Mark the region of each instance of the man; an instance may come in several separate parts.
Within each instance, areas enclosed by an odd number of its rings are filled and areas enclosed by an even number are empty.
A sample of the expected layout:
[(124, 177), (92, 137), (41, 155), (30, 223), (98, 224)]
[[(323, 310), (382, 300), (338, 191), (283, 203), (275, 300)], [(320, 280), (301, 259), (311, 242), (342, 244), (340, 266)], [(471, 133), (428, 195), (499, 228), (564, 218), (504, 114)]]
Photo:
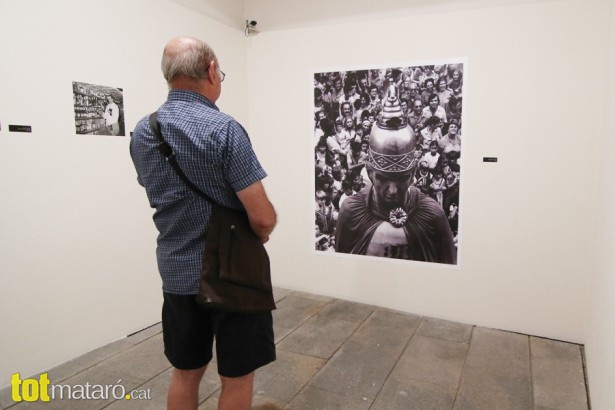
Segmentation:
[(435, 80), (432, 78), (426, 78), (423, 83), (422, 81), (423, 86), (423, 90), (421, 93), (421, 99), (423, 103), (424, 106), (427, 106), (429, 104), (430, 96), (434, 93), (435, 89)]
[(118, 136), (120, 132), (119, 119), (119, 110), (118, 106), (109, 94), (107, 97), (107, 105), (106, 105), (102, 115), (105, 120), (108, 135)]
[(338, 118), (335, 123), (336, 127), (335, 134), (328, 136), (326, 140), (328, 152), (332, 155), (332, 159), (337, 160), (341, 157), (346, 157), (349, 151), (351, 140), (350, 133), (345, 130), (342, 123), (342, 120)]
[(400, 104), (403, 116), (406, 117), (408, 116), (408, 100), (404, 99), (402, 99)]
[(322, 140), (325, 136), (324, 132), (321, 126), (321, 121), (325, 119), (326, 118), (326, 114), (324, 111), (320, 110), (321, 111), (316, 111), (315, 116), (314, 138), (314, 142), (315, 146), (319, 143), (318, 142)]
[(315, 206), (315, 222), (322, 234), (330, 235), (334, 233), (337, 214), (334, 209), (332, 203), (327, 204), (328, 199), (330, 199), (325, 191), (322, 187), (318, 187), (315, 192), (315, 197), (316, 201)]
[(388, 91), (382, 114), (370, 135), (368, 157), (366, 164), (368, 176), (372, 183), (356, 194), (346, 199), (340, 209), (336, 233), (336, 251), (338, 252), (451, 264), (456, 264), (456, 252), (451, 231), (444, 211), (435, 201), (415, 187), (410, 186), (418, 162), (414, 154), (416, 140), (414, 132), (407, 124), (402, 115), (395, 85), (391, 86)]
[(410, 96), (408, 97), (409, 101), (413, 101), (419, 99), (421, 99), (421, 95), (419, 87), (417, 83), (412, 82), (409, 87), (409, 92)]
[(349, 102), (351, 105), (360, 97), (357, 93), (357, 87), (356, 83), (353, 83), (349, 82), (344, 85), (343, 90), (343, 94), (338, 100), (338, 101), (340, 105), (345, 102)]
[(415, 99), (412, 105), (412, 109), (408, 115), (408, 120), (409, 126), (413, 129), (416, 134), (423, 128), (424, 124), (429, 117), (425, 116), (423, 113), (423, 105), (421, 99)]
[[(164, 300), (162, 317), (165, 354), (174, 367), (167, 398), (168, 409), (197, 409), (199, 383), (212, 356), (212, 344), (215, 335), (218, 367), (222, 386), (218, 409), (249, 409), (251, 405), (254, 370), (276, 359), (271, 314), (238, 314), (200, 307), (195, 301), (205, 244), (205, 234), (211, 213), (211, 204), (199, 196), (180, 180), (171, 166), (156, 149), (157, 141), (145, 117), (137, 124), (131, 141), (130, 150), (140, 184), (144, 186), (150, 203), (156, 210), (153, 219), (159, 231), (157, 253), (158, 266), (162, 278)], [(220, 112), (215, 104), (221, 93), (221, 83), (225, 76), (212, 49), (201, 41), (190, 37), (179, 37), (171, 40), (164, 49), (161, 67), (170, 89), (167, 100), (157, 111), (161, 133), (177, 155), (177, 161), (189, 180), (223, 206), (246, 211), (255, 234), (265, 243), (276, 224), (276, 214), (260, 182), (266, 175), (254, 153), (249, 139), (243, 127), (231, 117)]]
[(340, 114), (338, 118), (342, 119), (349, 116), (352, 118), (353, 114), (353, 107), (352, 103), (348, 101), (345, 101), (340, 103), (340, 110), (339, 114)]
[(379, 111), (381, 107), (381, 102), (382, 102), (379, 95), (378, 87), (375, 85), (371, 85), (369, 88), (369, 96), (370, 100), (368, 108), (370, 112)]
[(427, 162), (429, 170), (433, 173), (433, 171), (439, 163), (440, 157), (438, 150), (438, 141), (431, 141), (429, 147), (429, 151), (425, 153), (422, 159)]
[(423, 108), (423, 114), (428, 117), (436, 116), (441, 119), (443, 123), (448, 123), (445, 109), (440, 105), (440, 98), (436, 93), (432, 93), (428, 99), (429, 105)]

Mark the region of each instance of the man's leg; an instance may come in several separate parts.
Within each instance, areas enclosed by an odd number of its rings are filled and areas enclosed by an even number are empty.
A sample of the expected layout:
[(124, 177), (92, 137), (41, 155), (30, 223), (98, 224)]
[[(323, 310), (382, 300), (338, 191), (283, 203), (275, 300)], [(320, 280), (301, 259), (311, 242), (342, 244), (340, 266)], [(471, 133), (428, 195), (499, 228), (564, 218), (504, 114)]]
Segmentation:
[(252, 372), (246, 375), (238, 377), (228, 377), (220, 376), (222, 384), (222, 389), (217, 410), (249, 410), (251, 407), (253, 390), (254, 372)]
[(214, 337), (208, 313), (199, 307), (193, 295), (180, 295), (170, 294), (165, 292), (162, 313), (163, 338), (166, 357), (174, 368), (167, 398), (168, 409), (177, 410), (197, 410), (199, 385), (208, 364), (212, 358), (212, 346)]
[(207, 366), (200, 367), (202, 368), (191, 370), (182, 370), (174, 368), (170, 385), (169, 386), (167, 401), (167, 410), (196, 410), (198, 406), (198, 399), (199, 385)]

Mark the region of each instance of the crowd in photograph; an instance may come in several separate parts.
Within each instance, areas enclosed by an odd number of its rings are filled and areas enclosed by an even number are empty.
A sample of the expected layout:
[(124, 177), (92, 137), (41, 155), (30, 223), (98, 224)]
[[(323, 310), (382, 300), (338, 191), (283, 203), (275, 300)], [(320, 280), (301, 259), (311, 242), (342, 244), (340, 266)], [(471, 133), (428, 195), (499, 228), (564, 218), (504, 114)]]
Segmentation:
[(463, 64), (445, 64), (353, 71), (341, 71), (314, 74), (315, 243), (315, 250), (334, 251), (336, 225), (339, 211), (345, 199), (371, 184), (368, 177), (365, 163), (368, 157), (370, 134), (381, 112), (386, 94), (392, 88), (397, 90), (402, 115), (414, 132), (416, 140), (415, 156), (418, 164), (412, 177), (412, 185), (431, 197), (443, 208), (456, 241), (458, 233), (460, 169), (462, 129)]

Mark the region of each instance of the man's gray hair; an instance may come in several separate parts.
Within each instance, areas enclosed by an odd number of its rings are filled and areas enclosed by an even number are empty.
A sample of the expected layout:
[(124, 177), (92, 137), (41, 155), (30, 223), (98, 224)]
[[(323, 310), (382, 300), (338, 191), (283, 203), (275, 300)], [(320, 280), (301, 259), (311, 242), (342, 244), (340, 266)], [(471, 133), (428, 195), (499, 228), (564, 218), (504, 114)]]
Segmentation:
[(206, 78), (209, 65), (213, 61), (217, 64), (217, 58), (213, 50), (205, 43), (199, 40), (195, 39), (189, 44), (183, 46), (181, 52), (176, 54), (170, 53), (165, 49), (161, 62), (161, 67), (164, 77), (169, 84), (175, 79), (180, 76), (185, 76), (194, 79), (199, 79)]

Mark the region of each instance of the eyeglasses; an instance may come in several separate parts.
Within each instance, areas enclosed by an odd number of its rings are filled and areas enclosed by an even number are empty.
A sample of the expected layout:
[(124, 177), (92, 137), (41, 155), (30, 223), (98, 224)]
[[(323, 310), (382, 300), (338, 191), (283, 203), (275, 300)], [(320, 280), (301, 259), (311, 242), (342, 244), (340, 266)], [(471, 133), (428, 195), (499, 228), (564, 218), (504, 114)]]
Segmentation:
[[(225, 78), (225, 73), (218, 68), (218, 72), (219, 70), (221, 80), (219, 81), (223, 82)], [(209, 66), (206, 71), (206, 73), (209, 69)]]

